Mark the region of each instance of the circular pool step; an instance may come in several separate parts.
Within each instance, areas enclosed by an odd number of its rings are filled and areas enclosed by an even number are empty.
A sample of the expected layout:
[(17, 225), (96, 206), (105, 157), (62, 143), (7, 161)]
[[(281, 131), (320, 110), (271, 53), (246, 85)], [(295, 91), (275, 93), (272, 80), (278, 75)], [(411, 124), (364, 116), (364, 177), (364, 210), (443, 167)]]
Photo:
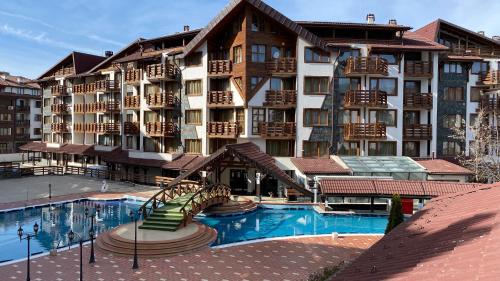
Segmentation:
[(222, 216), (237, 215), (246, 213), (251, 212), (257, 209), (257, 204), (250, 200), (234, 201), (232, 200), (227, 203), (213, 206), (204, 210), (203, 213), (210, 216)]

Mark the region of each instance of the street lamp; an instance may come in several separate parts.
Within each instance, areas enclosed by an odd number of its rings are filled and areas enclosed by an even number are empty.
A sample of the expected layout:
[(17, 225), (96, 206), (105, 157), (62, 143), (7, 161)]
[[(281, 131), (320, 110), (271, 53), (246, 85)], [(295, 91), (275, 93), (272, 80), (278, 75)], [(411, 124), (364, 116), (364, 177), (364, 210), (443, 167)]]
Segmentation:
[(261, 192), (260, 188), (261, 178), (261, 174), (260, 172), (256, 172), (255, 176), (256, 180), (256, 196), (258, 197), (258, 201), (261, 202)]
[(50, 182), (48, 186), (49, 188), (49, 199), (51, 199), (51, 196), (52, 186)]
[(35, 222), (34, 226), (33, 227), (33, 233), (24, 233), (24, 231), (20, 225), (17, 231), (20, 241), (25, 239), (26, 241), (27, 239), (27, 272), (26, 281), (30, 281), (30, 242), (31, 238), (36, 237), (39, 230), (39, 225)]
[(71, 229), (69, 233), (68, 232), (68, 237), (70, 241), (69, 246), (68, 244), (69, 248), (71, 244), (75, 237), (75, 235), (77, 235), (79, 239), (80, 255), (80, 281), (83, 281), (83, 240), (81, 236), (77, 233), (74, 233)]
[(131, 210), (129, 214), (131, 221), (134, 221), (134, 256), (133, 265), (132, 269), (138, 269), (139, 267), (138, 263), (137, 246), (137, 214), (133, 211)]
[(203, 170), (202, 172), (201, 170), (202, 184), (202, 188), (204, 189), (205, 187), (207, 175), (207, 171)]
[(90, 264), (95, 263), (94, 247), (94, 243), (93, 242), (95, 233), (94, 226), (94, 221), (96, 217), (100, 212), (100, 205), (98, 205), (97, 204), (96, 209), (92, 214), (93, 215), (89, 215), (89, 210), (86, 206), (84, 213), (85, 211), (85, 215), (86, 219), (89, 218), (91, 219), (91, 226), (89, 230), (89, 237), (91, 241), (91, 252), (90, 256), (89, 261)]

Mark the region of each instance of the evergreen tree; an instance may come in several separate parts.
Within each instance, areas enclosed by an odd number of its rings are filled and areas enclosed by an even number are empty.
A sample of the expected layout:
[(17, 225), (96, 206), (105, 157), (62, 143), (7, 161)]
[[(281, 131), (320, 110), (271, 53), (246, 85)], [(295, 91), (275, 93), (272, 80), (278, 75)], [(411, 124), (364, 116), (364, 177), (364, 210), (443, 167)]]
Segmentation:
[(400, 197), (399, 194), (395, 194), (392, 196), (391, 203), (391, 208), (387, 226), (385, 231), (386, 235), (388, 233), (398, 225), (404, 221), (404, 217), (402, 207), (402, 202)]

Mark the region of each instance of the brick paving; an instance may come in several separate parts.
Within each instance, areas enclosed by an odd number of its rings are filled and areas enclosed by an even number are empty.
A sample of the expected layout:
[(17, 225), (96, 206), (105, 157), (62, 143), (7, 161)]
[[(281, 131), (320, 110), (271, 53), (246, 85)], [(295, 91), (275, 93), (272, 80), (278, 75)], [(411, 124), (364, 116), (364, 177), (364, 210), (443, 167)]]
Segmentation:
[[(139, 270), (132, 271), (132, 262), (130, 258), (116, 256), (96, 251), (96, 262), (93, 266), (88, 264), (89, 252), (89, 245), (84, 246), (84, 280), (110, 281), (181, 280), (211, 280), (218, 281), (227, 280), (231, 281), (235, 280), (304, 280), (312, 273), (323, 267), (336, 265), (342, 261), (354, 259), (363, 251), (379, 240), (380, 236), (349, 236), (333, 240), (329, 235), (320, 237), (287, 239), (263, 242), (217, 249), (208, 249), (201, 251), (169, 258), (155, 259), (139, 259)], [(31, 280), (47, 281), (78, 280), (79, 276), (79, 248), (60, 252), (57, 257), (47, 256), (32, 259), (31, 268)], [(13, 264), (0, 266), (0, 275), (3, 280), (24, 280), (26, 275), (26, 260)]]

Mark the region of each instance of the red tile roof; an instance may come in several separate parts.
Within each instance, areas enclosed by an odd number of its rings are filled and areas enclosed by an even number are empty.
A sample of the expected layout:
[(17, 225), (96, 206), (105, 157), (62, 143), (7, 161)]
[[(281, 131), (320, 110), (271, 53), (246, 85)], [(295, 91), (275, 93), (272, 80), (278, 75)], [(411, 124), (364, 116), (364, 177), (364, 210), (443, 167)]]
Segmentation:
[(434, 199), (407, 221), (401, 224), (366, 251), (349, 265), (335, 276), (332, 280), (469, 280), (499, 280), (500, 272), (500, 203), (500, 182), (492, 185), (486, 185), (467, 191), (451, 194)]
[(422, 166), (427, 170), (429, 174), (447, 174), (468, 175), (473, 175), (473, 172), (461, 166), (452, 163), (442, 159), (429, 159), (427, 160), (417, 160), (416, 162)]
[(397, 44), (391, 43), (383, 43), (368, 44), (373, 49), (386, 50), (390, 49), (407, 50), (427, 50), (440, 51), (444, 51), (448, 50), (448, 47), (435, 42), (412, 32), (405, 33), (403, 38), (402, 43)]
[(184, 171), (189, 169), (198, 163), (204, 160), (206, 158), (200, 155), (193, 155), (185, 154), (171, 162), (168, 162), (162, 165), (162, 169), (177, 170)]
[(332, 159), (326, 158), (314, 159), (316, 158), (291, 158), (292, 163), (303, 173), (308, 174), (349, 174), (350, 170), (344, 168)]
[(320, 179), (320, 189), (323, 194), (331, 194), (349, 196), (364, 196), (368, 195), (377, 196), (391, 196), (394, 194), (399, 194), (405, 197), (435, 197), (447, 194), (476, 188), (478, 184), (449, 182), (427, 181), (383, 180), (354, 179)]
[(418, 35), (429, 40), (433, 41), (437, 41), (437, 34), (439, 27), (439, 20), (436, 20), (424, 26), (419, 29), (414, 31), (413, 33)]

